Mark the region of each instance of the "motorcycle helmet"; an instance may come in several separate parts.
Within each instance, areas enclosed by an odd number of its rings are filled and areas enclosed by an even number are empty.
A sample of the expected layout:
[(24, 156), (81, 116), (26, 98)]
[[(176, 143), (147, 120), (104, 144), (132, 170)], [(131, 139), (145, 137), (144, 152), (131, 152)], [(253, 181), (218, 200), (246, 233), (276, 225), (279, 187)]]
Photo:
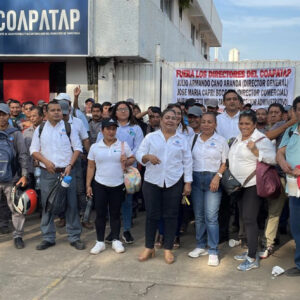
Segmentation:
[(36, 193), (35, 190), (31, 189), (23, 190), (19, 187), (18, 186), (14, 186), (12, 190), (11, 195), (13, 206), (16, 212), (20, 213), (18, 214), (28, 215), (32, 214), (35, 210), (37, 206), (37, 204), (38, 198)]

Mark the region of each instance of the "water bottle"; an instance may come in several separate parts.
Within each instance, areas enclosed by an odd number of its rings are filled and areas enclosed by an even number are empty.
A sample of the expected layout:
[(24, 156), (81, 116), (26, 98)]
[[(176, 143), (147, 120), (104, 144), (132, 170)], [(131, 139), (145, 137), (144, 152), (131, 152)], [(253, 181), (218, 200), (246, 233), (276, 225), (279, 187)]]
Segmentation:
[(72, 180), (72, 177), (70, 176), (64, 176), (61, 183), (62, 187), (67, 188), (69, 187)]
[(40, 190), (40, 181), (41, 171), (40, 167), (35, 167), (34, 172), (34, 176), (36, 181), (35, 185), (35, 189), (37, 190)]
[(231, 239), (229, 241), (229, 246), (233, 248), (234, 247), (239, 246), (241, 244), (241, 240), (237, 240)]

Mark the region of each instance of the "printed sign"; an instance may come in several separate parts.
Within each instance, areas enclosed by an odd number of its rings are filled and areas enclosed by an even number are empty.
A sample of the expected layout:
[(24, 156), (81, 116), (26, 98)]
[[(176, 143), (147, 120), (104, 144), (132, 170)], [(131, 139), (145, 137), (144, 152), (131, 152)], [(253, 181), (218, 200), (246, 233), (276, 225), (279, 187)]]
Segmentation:
[(0, 1), (0, 54), (7, 55), (88, 55), (88, 0), (10, 0)]
[(222, 100), (223, 95), (227, 90), (232, 89), (236, 90), (238, 94), (242, 96), (245, 104), (250, 103), (255, 106), (267, 106), (275, 102), (285, 105), (293, 103), (294, 93), (295, 68), (288, 68), (247, 69), (243, 70), (196, 69), (176, 69), (174, 73), (174, 83), (173, 102), (183, 102), (187, 99), (192, 98), (196, 99), (200, 103), (205, 104), (208, 99), (217, 99), (221, 106)]

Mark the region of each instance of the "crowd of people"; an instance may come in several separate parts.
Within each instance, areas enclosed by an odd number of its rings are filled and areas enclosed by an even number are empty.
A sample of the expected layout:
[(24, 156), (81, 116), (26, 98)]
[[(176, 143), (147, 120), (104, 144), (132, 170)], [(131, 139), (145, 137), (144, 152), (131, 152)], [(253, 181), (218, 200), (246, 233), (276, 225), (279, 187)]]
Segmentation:
[[(187, 255), (193, 259), (208, 255), (208, 266), (216, 266), (220, 264), (218, 244), (229, 240), (229, 235), (236, 233), (236, 243), (240, 244), (243, 252), (233, 258), (239, 261), (238, 270), (246, 271), (260, 267), (260, 259), (267, 258), (275, 252), (279, 242), (279, 232), (286, 233), (288, 226), (296, 243), (295, 266), (285, 272), (290, 276), (300, 276), (300, 140), (299, 136), (300, 112), (300, 96), (295, 99), (292, 106), (284, 107), (279, 103), (273, 103), (269, 107), (253, 110), (250, 104), (244, 105), (243, 100), (235, 90), (227, 90), (223, 97), (224, 112), (219, 112), (218, 101), (209, 100), (203, 105), (190, 98), (184, 103), (169, 104), (162, 112), (160, 107), (150, 107), (143, 112), (132, 98), (113, 104), (109, 102), (97, 103), (91, 98), (87, 99), (83, 111), (79, 107), (80, 86), (74, 89), (74, 100), (67, 93), (61, 93), (48, 103), (40, 99), (36, 105), (29, 101), (22, 104), (17, 100), (11, 99), (0, 102), (0, 156), (10, 157), (10, 161), (0, 160), (0, 234), (8, 234), (10, 217), (14, 228), (13, 237), (15, 248), (20, 249), (26, 247), (23, 240), (25, 215), (17, 212), (13, 204), (12, 190), (16, 186), (35, 188), (39, 197), (38, 211), (41, 215), (42, 241), (36, 246), (36, 250), (44, 250), (55, 245), (56, 226), (65, 227), (70, 245), (79, 250), (85, 249), (85, 243), (80, 239), (82, 228), (96, 229), (96, 242), (89, 253), (98, 254), (106, 249), (106, 245), (111, 243), (114, 251), (122, 254), (125, 250), (124, 244), (134, 243), (132, 220), (139, 209), (146, 211), (145, 232), (145, 247), (137, 259), (142, 262), (154, 257), (156, 249), (163, 248), (165, 263), (170, 264), (175, 261), (173, 250), (181, 246), (180, 237), (191, 222), (195, 223), (195, 247)], [(259, 161), (275, 168), (281, 182), (281, 193), (265, 198), (258, 195), (255, 171)], [(72, 176), (71, 181), (66, 193), (66, 209), (57, 216), (46, 208), (48, 195), (60, 176)], [(124, 183), (124, 172), (131, 165), (140, 171), (143, 183), (141, 191), (133, 194), (127, 192)], [(224, 175), (227, 169), (241, 186), (229, 195), (223, 187), (226, 183)], [(96, 214), (95, 224), (91, 223), (90, 208), (87, 200), (92, 201)], [(105, 235), (107, 221), (110, 225), (110, 232)]]

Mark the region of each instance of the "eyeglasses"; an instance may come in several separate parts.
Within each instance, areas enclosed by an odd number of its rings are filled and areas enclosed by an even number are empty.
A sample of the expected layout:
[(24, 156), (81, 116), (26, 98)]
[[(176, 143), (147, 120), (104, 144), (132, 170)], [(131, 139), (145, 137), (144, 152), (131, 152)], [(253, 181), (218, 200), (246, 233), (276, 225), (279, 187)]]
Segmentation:
[(156, 116), (150, 115), (149, 118), (152, 119), (160, 119), (161, 117), (160, 116)]
[(127, 112), (130, 110), (127, 108), (118, 108), (117, 111), (120, 112)]

